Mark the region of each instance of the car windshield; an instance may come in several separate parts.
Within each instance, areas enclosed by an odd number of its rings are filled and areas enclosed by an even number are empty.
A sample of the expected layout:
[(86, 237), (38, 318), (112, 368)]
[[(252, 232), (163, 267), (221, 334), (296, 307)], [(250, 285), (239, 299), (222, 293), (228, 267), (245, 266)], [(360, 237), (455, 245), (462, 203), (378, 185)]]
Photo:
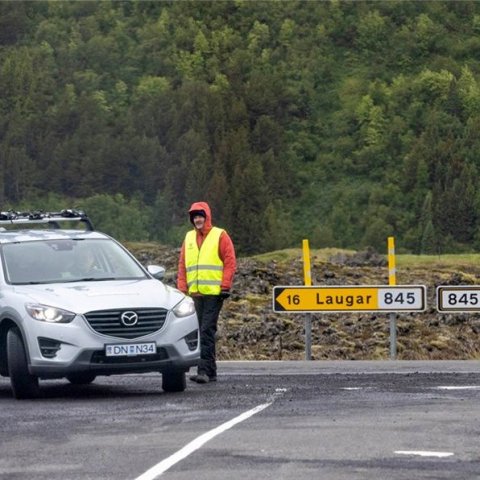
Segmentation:
[(60, 240), (52, 240), (21, 242), (3, 245), (2, 250), (3, 263), (7, 282), (14, 285), (29, 284), (67, 283), (81, 281), (98, 281), (146, 278), (146, 274), (142, 269), (123, 248), (110, 239), (62, 239)]

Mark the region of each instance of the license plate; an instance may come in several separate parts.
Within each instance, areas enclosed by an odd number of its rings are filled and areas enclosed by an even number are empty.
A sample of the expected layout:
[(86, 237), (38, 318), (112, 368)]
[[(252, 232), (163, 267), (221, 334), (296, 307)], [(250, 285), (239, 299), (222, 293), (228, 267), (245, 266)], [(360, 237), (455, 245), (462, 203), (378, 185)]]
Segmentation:
[(105, 345), (105, 352), (106, 356), (110, 357), (123, 356), (128, 356), (151, 355), (157, 353), (156, 348), (156, 342), (150, 342), (146, 343), (120, 344)]

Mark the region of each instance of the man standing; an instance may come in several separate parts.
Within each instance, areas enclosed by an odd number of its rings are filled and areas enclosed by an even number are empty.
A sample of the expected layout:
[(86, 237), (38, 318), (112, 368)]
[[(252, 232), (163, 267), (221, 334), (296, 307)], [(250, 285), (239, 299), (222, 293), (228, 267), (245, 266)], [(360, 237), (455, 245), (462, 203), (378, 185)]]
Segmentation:
[(193, 297), (200, 326), (200, 362), (197, 368), (197, 374), (190, 377), (191, 380), (202, 384), (217, 380), (216, 355), (216, 340), (217, 322), (224, 300), (229, 297), (236, 268), (236, 259), (234, 247), (231, 238), (225, 230), (212, 226), (210, 206), (205, 202), (195, 202), (189, 209), (190, 222), (196, 227), (187, 233), (182, 246), (179, 260), (177, 286), (179, 290)]

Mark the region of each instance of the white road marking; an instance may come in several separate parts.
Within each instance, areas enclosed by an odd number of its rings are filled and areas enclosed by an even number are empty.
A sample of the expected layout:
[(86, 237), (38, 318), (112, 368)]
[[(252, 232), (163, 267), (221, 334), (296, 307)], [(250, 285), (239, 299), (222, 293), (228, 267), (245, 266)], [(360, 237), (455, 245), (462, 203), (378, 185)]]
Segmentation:
[(426, 457), (436, 457), (440, 458), (452, 456), (455, 454), (452, 452), (446, 452), (426, 451), (395, 451), (394, 453), (402, 455), (410, 455)]
[(480, 389), (480, 386), (475, 386), (471, 385), (473, 386), (441, 386), (435, 387), (436, 389), (445, 390), (476, 390)]
[(350, 391), (361, 390), (362, 390), (362, 387), (342, 387), (341, 389)]
[(260, 412), (271, 405), (274, 401), (259, 405), (252, 409), (230, 420), (198, 437), (194, 440), (172, 455), (151, 468), (134, 480), (153, 480), (162, 474), (174, 465), (201, 447), (210, 440), (241, 422)]

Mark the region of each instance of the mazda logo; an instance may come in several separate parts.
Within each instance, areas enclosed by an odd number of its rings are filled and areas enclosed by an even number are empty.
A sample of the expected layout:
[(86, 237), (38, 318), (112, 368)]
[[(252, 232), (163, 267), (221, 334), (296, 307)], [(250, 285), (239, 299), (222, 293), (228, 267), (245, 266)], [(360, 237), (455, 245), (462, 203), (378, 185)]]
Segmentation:
[(120, 318), (123, 325), (127, 326), (127, 327), (136, 325), (138, 321), (138, 315), (136, 312), (132, 311), (126, 311), (122, 313)]

